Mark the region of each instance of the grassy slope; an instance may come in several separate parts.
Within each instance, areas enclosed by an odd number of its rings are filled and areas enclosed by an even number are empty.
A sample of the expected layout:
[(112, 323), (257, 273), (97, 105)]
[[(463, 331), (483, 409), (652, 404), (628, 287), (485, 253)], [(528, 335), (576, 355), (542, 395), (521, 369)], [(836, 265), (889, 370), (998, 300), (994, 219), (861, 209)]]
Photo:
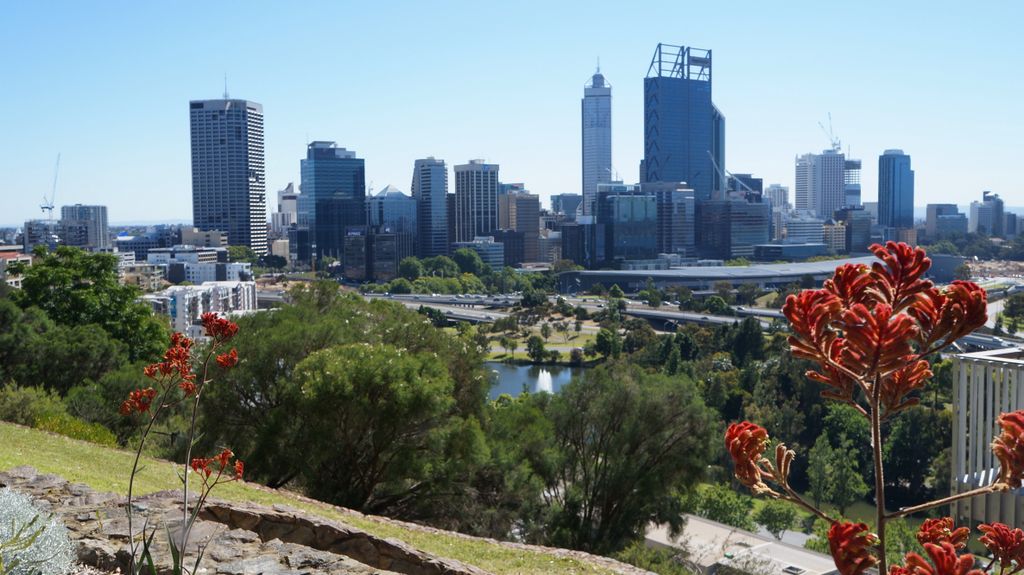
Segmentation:
[[(309, 511), (319, 516), (338, 520), (382, 537), (393, 537), (429, 553), (462, 561), (498, 574), (543, 574), (609, 573), (588, 563), (543, 553), (510, 549), (479, 540), (415, 530), (348, 512), (340, 508), (309, 501), (284, 492), (261, 489), (242, 483), (230, 483), (217, 487), (213, 496), (226, 500), (247, 501), (268, 505), (283, 504)], [(73, 482), (85, 483), (97, 490), (125, 493), (133, 454), (22, 427), (0, 422), (0, 471), (23, 465), (31, 465), (42, 472), (57, 474)], [(147, 459), (136, 481), (136, 492), (140, 494), (179, 487), (174, 467), (166, 461)]]

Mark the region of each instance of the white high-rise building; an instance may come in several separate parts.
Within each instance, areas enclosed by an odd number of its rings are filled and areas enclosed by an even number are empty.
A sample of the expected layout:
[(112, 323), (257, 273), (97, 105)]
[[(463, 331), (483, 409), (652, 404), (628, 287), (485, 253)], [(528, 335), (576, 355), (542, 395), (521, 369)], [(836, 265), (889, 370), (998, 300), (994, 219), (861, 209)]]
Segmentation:
[(267, 254), (267, 221), (264, 152), (263, 113), (261, 104), (244, 100), (226, 99), (190, 101), (191, 161), (193, 205), (193, 225), (202, 231), (217, 230), (227, 232), (230, 245), (250, 247), (257, 255)]
[[(806, 154), (796, 159), (795, 185), (795, 209), (800, 210), (808, 210), (818, 217), (824, 219), (831, 218), (835, 211), (845, 206), (847, 202), (847, 163), (843, 154), (835, 150), (827, 150), (820, 154)], [(856, 189), (859, 189), (859, 161), (856, 166), (851, 165), (851, 170), (856, 169)], [(849, 174), (852, 180), (854, 174)]]
[(271, 213), (271, 229), (273, 233), (279, 236), (286, 234), (289, 227), (297, 222), (297, 208), (299, 193), (294, 188), (294, 184), (290, 182), (284, 189), (277, 191), (277, 211)]
[(415, 160), (411, 191), (412, 197), (416, 200), (417, 254), (422, 258), (446, 255), (449, 251), (449, 244), (451, 240), (448, 236), (449, 223), (447, 209), (448, 175), (444, 160), (429, 158)]
[(770, 184), (764, 192), (764, 197), (768, 200), (771, 205), (773, 210), (786, 211), (790, 211), (792, 207), (789, 202), (789, 187), (778, 184)]
[(611, 87), (598, 69), (584, 89), (584, 96), (581, 102), (582, 120), (582, 179), (583, 215), (593, 215), (598, 183), (612, 181), (612, 146)]
[(454, 166), (456, 183), (455, 204), (455, 242), (471, 242), (477, 237), (485, 237), (498, 228), (498, 178), (499, 166), (495, 164), (487, 164), (481, 159), (473, 159), (467, 164)]

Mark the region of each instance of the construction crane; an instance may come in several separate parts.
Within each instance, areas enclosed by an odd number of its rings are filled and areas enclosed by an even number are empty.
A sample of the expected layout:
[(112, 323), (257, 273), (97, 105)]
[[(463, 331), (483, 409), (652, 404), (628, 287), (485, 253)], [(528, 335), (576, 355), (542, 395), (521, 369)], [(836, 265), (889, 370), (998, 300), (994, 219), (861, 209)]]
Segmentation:
[(727, 187), (728, 178), (732, 178), (749, 193), (755, 194), (759, 194), (760, 192), (755, 191), (739, 178), (735, 178), (732, 173), (719, 166), (710, 150), (706, 150), (717, 173), (719, 173), (722, 178), (723, 186)]
[(827, 137), (833, 151), (838, 153), (841, 149), (841, 142), (839, 138), (835, 136), (833, 129), (831, 114), (829, 111), (828, 116), (828, 125), (827, 129), (820, 121), (818, 124)]
[(55, 167), (52, 187), (50, 196), (47, 198), (44, 193), (43, 202), (40, 206), (41, 210), (47, 214), (47, 219), (52, 221), (53, 210), (55, 206), (54, 202), (57, 185), (60, 161), (60, 153), (58, 153)]

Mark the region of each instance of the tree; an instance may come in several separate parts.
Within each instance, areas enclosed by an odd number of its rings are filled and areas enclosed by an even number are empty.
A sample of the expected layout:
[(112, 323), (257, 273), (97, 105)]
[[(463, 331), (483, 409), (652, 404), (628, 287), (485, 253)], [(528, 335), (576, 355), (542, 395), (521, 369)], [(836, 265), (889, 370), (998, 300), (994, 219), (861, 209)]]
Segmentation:
[(229, 261), (233, 262), (254, 263), (257, 261), (257, 257), (253, 250), (247, 246), (243, 245), (231, 245), (227, 247)]
[(646, 374), (641, 368), (624, 364), (613, 364), (596, 368), (573, 380), (551, 399), (548, 414), (554, 428), (555, 444), (559, 456), (553, 468), (545, 474), (548, 494), (553, 501), (550, 544), (600, 552), (618, 549), (641, 536), (649, 522), (668, 523), (674, 531), (682, 527), (682, 495), (701, 477), (710, 457), (713, 415), (700, 401), (695, 384), (687, 378)]
[(587, 310), (582, 306), (577, 306), (573, 311), (573, 315), (577, 321), (584, 321), (589, 318), (589, 314)]
[(404, 277), (400, 277), (391, 281), (388, 285), (389, 292), (395, 294), (409, 294), (413, 292), (413, 285), (409, 280)]
[(616, 330), (602, 328), (598, 333), (595, 340), (595, 351), (603, 355), (607, 358), (614, 358), (618, 357), (622, 349), (622, 340)]
[(820, 507), (828, 498), (831, 488), (832, 473), (831, 475), (832, 448), (826, 431), (819, 436), (808, 455), (808, 467), (807, 472), (811, 497), (816, 507)]
[(528, 309), (540, 307), (548, 304), (547, 296), (543, 291), (531, 288), (523, 291), (521, 296), (520, 303), (523, 307)]
[(927, 247), (928, 253), (939, 254), (944, 254), (957, 256), (961, 255), (959, 250), (954, 243), (948, 240), (941, 240)]
[(747, 316), (738, 326), (734, 332), (732, 340), (733, 357), (735, 365), (745, 365), (748, 359), (764, 359), (764, 338), (760, 322), (755, 318)]
[(561, 259), (553, 262), (551, 269), (553, 273), (557, 274), (569, 271), (573, 271), (581, 269), (583, 268), (575, 264), (572, 260), (566, 259)]
[(563, 343), (567, 343), (569, 338), (568, 336), (569, 326), (569, 321), (562, 321), (555, 324), (555, 327), (560, 334), (562, 335), (563, 339)]
[(543, 322), (540, 329), (542, 337), (543, 337), (544, 341), (548, 341), (552, 333), (552, 328), (549, 322)]
[(257, 261), (257, 265), (274, 270), (281, 270), (288, 266), (288, 260), (284, 257), (271, 254), (266, 254), (259, 257)]
[(415, 256), (411, 256), (402, 259), (399, 264), (398, 272), (399, 276), (411, 282), (424, 275), (424, 267), (422, 262)]
[(750, 515), (753, 509), (753, 500), (748, 496), (738, 493), (727, 485), (719, 484), (714, 484), (704, 488), (701, 492), (696, 495), (696, 500), (693, 504), (695, 513), (710, 520), (741, 529), (752, 531), (756, 527)]
[(531, 335), (527, 340), (527, 354), (534, 363), (543, 363), (546, 357), (546, 352), (543, 339), (536, 335)]
[(763, 527), (773, 536), (778, 540), (781, 540), (783, 532), (791, 528), (795, 522), (797, 517), (797, 513), (793, 505), (787, 502), (777, 500), (768, 501), (755, 513), (753, 518), (755, 522)]
[(857, 453), (851, 441), (844, 438), (839, 447), (832, 450), (831, 468), (832, 474), (829, 492), (829, 501), (836, 506), (840, 516), (844, 516), (849, 506), (863, 498), (869, 490), (858, 468), (857, 461)]
[(62, 246), (52, 253), (43, 248), (37, 249), (35, 263), (31, 266), (12, 266), (10, 273), (23, 274), (22, 289), (12, 293), (12, 298), (23, 310), (34, 306), (40, 309), (56, 324), (70, 327), (92, 325), (102, 329), (113, 338), (124, 344), (129, 360), (152, 359), (162, 352), (167, 335), (167, 322), (155, 316), (149, 306), (137, 301), (140, 291), (132, 286), (120, 285), (117, 272), (117, 258), (110, 254), (84, 252), (77, 248)]
[(479, 276), (484, 275), (484, 264), (480, 256), (475, 250), (468, 248), (459, 248), (452, 254), (452, 259), (456, 264), (461, 272)]
[(717, 295), (712, 295), (707, 298), (704, 303), (707, 311), (714, 315), (723, 315), (731, 313), (731, 309), (726, 301), (721, 297)]
[(608, 297), (615, 299), (620, 299), (626, 297), (623, 291), (616, 283), (608, 290)]
[(423, 268), (423, 275), (439, 276), (443, 278), (454, 278), (458, 276), (460, 272), (460, 268), (450, 257), (443, 256), (435, 256), (422, 260)]

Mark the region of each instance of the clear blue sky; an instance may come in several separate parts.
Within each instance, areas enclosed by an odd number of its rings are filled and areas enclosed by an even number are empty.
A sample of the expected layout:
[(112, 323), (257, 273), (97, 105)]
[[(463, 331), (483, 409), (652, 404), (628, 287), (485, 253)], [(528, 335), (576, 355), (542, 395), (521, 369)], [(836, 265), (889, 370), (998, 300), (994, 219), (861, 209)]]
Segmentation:
[(713, 49), (715, 102), (727, 117), (727, 169), (792, 186), (794, 155), (825, 149), (828, 142), (818, 125), (831, 111), (836, 134), (864, 164), (864, 200), (875, 199), (877, 157), (885, 148), (901, 148), (911, 155), (917, 179), (917, 205), (933, 202), (967, 203), (988, 188), (1001, 194), (1010, 205), (1024, 204), (1022, 177), (1024, 38), (1020, 33), (1024, 2), (658, 2), (285, 2), (107, 2), (21, 0), (4, 2), (0, 21), (0, 173), (3, 179), (0, 224), (12, 225), (40, 216), (39, 201), (50, 190), (56, 154), (63, 153), (56, 203), (106, 203), (111, 221), (191, 219), (188, 100), (220, 97), (226, 71), (231, 95), (264, 104), (269, 206), (276, 190), (297, 179), (307, 140), (333, 140), (366, 158), (367, 178), (377, 190), (390, 183), (408, 192), (414, 158), (434, 155), (453, 165), (478, 156), (500, 164), (502, 181), (522, 181), (537, 194), (580, 192), (580, 97), (597, 58), (613, 88), (614, 165), (624, 181), (636, 181), (642, 150), (642, 80), (658, 41)]

